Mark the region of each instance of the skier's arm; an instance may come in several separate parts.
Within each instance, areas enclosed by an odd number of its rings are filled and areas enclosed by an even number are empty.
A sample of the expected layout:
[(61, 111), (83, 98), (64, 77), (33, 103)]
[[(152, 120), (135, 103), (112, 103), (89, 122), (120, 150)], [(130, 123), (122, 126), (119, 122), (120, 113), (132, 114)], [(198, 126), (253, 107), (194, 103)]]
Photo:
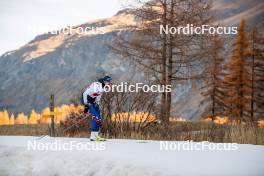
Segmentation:
[(99, 104), (102, 94), (102, 90), (103, 91), (101, 87), (100, 88), (100, 84), (96, 83), (93, 83), (90, 87), (89, 96), (93, 98), (93, 103), (95, 103)]
[(101, 94), (98, 91), (98, 85), (95, 84), (97, 83), (92, 83), (85, 91), (83, 94), (83, 98), (84, 104), (88, 104), (90, 103), (92, 104), (99, 101), (100, 99)]
[(87, 100), (89, 92), (87, 88), (83, 94), (83, 98), (84, 104), (88, 104), (88, 98)]

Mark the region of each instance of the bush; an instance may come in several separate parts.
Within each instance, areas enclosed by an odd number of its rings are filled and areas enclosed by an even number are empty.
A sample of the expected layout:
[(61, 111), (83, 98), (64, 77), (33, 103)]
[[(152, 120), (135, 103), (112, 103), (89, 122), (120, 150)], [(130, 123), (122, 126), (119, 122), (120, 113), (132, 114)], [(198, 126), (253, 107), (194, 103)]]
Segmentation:
[(60, 135), (74, 136), (78, 134), (78, 133), (85, 132), (87, 133), (89, 128), (89, 123), (90, 115), (80, 112), (73, 112), (68, 116), (66, 117), (65, 121), (60, 123)]

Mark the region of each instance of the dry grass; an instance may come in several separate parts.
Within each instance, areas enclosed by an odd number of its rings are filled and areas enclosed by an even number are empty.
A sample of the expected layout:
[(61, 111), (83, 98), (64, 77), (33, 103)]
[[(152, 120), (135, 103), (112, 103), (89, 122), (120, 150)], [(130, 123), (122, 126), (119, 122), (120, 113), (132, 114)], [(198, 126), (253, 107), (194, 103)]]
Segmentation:
[[(207, 141), (221, 143), (228, 143), (232, 142), (236, 143), (264, 145), (264, 128), (260, 128), (254, 125), (249, 124), (243, 125), (220, 125), (212, 123), (200, 122), (172, 122), (166, 128), (160, 124), (151, 124), (148, 126), (141, 129), (116, 128), (115, 124), (108, 124), (103, 126), (102, 131), (104, 137), (109, 138), (131, 139), (156, 140), (171, 140), (184, 141), (188, 140), (199, 141)], [(28, 135), (33, 136), (44, 135), (48, 135), (50, 130), (48, 124), (39, 124), (35, 125), (26, 125), (0, 126), (0, 135)], [(62, 130), (65, 130), (58, 125), (56, 127), (56, 136), (79, 137), (89, 137), (89, 128), (80, 129), (74, 133), (66, 133)]]
[(112, 138), (139, 139), (148, 140), (146, 139), (155, 140), (170, 140), (185, 141), (189, 140), (198, 141), (207, 141), (219, 143), (232, 143), (251, 144), (255, 144), (264, 145), (264, 128), (259, 128), (258, 126), (250, 124), (238, 125), (221, 125), (212, 123), (204, 122), (171, 122), (167, 128), (159, 124), (153, 124), (147, 127), (140, 130), (135, 131), (131, 130), (116, 130), (115, 128), (111, 130), (108, 129), (107, 131), (102, 130), (105, 137), (108, 138)]
[(19, 135), (34, 136), (45, 135), (49, 134), (49, 126), (46, 124), (28, 125), (24, 125), (20, 124), (22, 125), (1, 125), (0, 128), (0, 135)]

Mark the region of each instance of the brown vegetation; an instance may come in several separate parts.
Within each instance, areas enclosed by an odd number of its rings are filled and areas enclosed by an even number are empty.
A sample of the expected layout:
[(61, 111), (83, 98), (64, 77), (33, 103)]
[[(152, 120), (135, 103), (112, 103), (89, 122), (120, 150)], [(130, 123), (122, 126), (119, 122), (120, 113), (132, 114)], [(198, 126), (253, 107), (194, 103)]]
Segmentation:
[[(207, 141), (219, 143), (227, 143), (234, 142), (232, 143), (253, 144), (264, 145), (264, 128), (260, 128), (252, 124), (236, 125), (221, 125), (213, 123), (207, 122), (171, 122), (167, 128), (160, 124), (156, 123), (151, 123), (145, 128), (138, 130), (134, 130), (123, 128), (114, 128), (115, 124), (112, 124), (112, 128), (105, 123), (107, 122), (103, 122), (103, 127), (101, 131), (102, 135), (107, 138), (131, 139), (146, 140), (171, 140), (184, 141), (188, 140), (199, 141)], [(33, 136), (48, 135), (49, 133), (49, 129), (48, 125), (42, 124), (38, 124), (34, 125), (16, 125), (12, 126), (8, 125), (2, 126), (0, 128), (0, 135), (29, 135)], [(65, 137), (89, 137), (88, 131), (87, 127), (78, 128), (78, 131), (71, 133), (64, 133), (62, 128), (58, 125), (56, 125), (56, 136)], [(125, 123), (121, 125), (126, 125)], [(89, 126), (89, 122), (87, 125)]]

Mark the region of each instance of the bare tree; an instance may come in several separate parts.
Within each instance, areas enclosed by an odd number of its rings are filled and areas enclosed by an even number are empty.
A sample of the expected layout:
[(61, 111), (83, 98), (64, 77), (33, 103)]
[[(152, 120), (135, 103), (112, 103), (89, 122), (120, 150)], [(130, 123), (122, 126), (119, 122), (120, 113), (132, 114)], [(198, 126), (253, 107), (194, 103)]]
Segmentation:
[(102, 113), (104, 121), (103, 125), (104, 124), (106, 128), (101, 128), (106, 131), (103, 133), (109, 133), (120, 134), (125, 131), (128, 132), (137, 132), (143, 129), (153, 122), (156, 122), (157, 97), (154, 93), (139, 91), (141, 92), (113, 92), (108, 92), (103, 96), (101, 105), (102, 109)]
[(223, 89), (223, 82), (224, 72), (223, 74), (224, 66), (224, 48), (223, 41), (219, 36), (215, 35), (214, 37), (213, 35), (210, 44), (210, 52), (208, 52), (208, 56), (209, 58), (205, 68), (204, 69), (204, 75), (206, 75), (205, 84), (202, 89), (203, 89), (202, 95), (203, 94), (205, 98), (202, 102), (210, 102), (205, 113), (208, 117), (209, 116), (214, 120), (217, 115), (222, 115), (225, 108), (225, 104), (223, 101), (225, 97), (225, 93)]
[[(206, 40), (208, 40), (208, 35), (198, 35), (194, 33), (186, 35), (180, 32), (176, 34), (167, 31), (174, 27), (185, 26), (192, 24), (194, 26), (200, 26), (204, 24), (209, 24), (212, 22), (211, 7), (210, 3), (197, 0), (154, 0), (152, 1), (136, 1), (142, 6), (130, 10), (129, 13), (133, 14), (137, 24), (126, 26), (129, 32), (124, 32), (123, 35), (118, 35), (116, 45), (112, 49), (123, 57), (133, 61), (153, 78), (155, 78), (155, 83), (162, 85), (172, 85), (179, 80), (196, 79), (201, 72), (201, 68), (206, 50)], [(171, 92), (164, 92), (161, 94), (160, 105), (160, 116), (163, 122), (168, 123), (170, 115), (172, 98), (171, 97)]]

